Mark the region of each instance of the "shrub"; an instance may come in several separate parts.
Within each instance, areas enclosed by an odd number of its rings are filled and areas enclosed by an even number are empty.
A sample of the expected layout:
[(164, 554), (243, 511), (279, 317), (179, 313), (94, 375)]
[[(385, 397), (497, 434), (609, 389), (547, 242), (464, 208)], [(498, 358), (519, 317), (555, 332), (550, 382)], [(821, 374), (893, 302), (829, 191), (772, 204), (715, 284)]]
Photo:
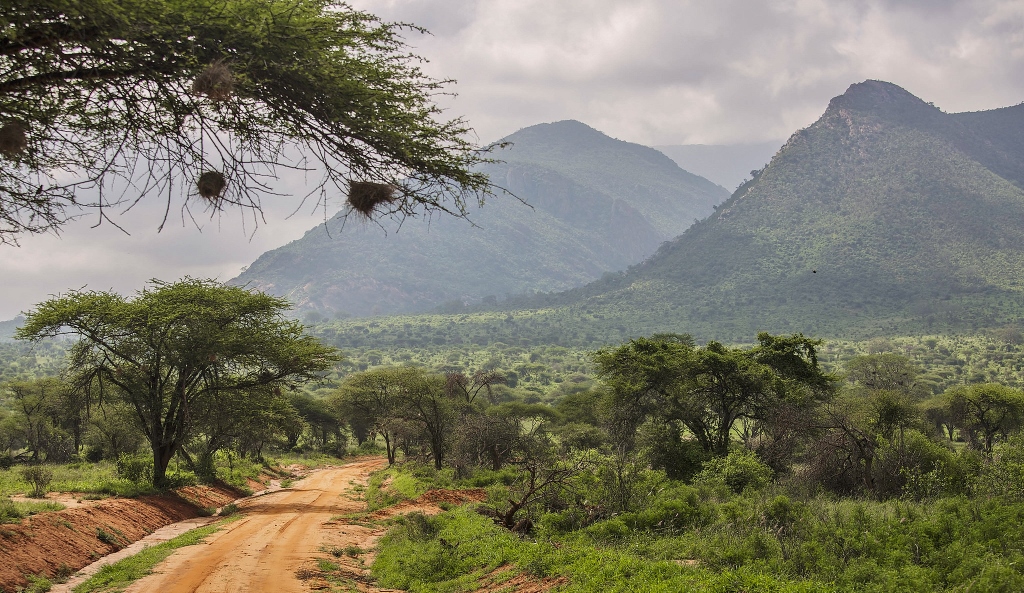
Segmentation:
[(45, 593), (51, 590), (53, 584), (44, 575), (40, 574), (35, 576), (31, 575), (27, 575), (28, 585), (27, 587), (23, 589), (24, 593)]
[(142, 455), (134, 455), (123, 453), (118, 456), (116, 463), (116, 473), (118, 477), (125, 479), (133, 483), (138, 484), (151, 481), (152, 479), (153, 464), (152, 460)]
[(34, 486), (30, 496), (40, 498), (44, 497), (53, 478), (53, 472), (51, 469), (41, 465), (31, 465), (22, 469), (21, 473), (24, 480)]
[(13, 466), (14, 462), (13, 456), (9, 453), (0, 454), (0, 469), (5, 470), (9, 469)]
[(696, 477), (695, 481), (712, 484), (722, 483), (734, 492), (739, 493), (747, 488), (758, 489), (768, 484), (772, 477), (773, 471), (758, 458), (756, 454), (748, 450), (742, 449), (730, 452), (726, 457), (715, 458), (706, 462), (703, 469)]
[(975, 487), (978, 493), (1001, 496), (1018, 501), (1024, 501), (1024, 435), (1019, 434), (1012, 437), (1005, 442), (996, 446), (991, 460), (983, 465), (976, 481)]
[(14, 503), (9, 497), (0, 497), (0, 524), (7, 523), (18, 523), (25, 515)]

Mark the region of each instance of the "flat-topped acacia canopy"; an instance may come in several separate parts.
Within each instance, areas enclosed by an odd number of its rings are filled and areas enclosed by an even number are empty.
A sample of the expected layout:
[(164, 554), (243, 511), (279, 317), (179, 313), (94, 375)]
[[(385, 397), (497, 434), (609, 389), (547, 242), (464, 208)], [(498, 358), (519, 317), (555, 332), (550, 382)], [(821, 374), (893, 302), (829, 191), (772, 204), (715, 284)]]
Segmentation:
[[(281, 167), (317, 171), (304, 198), (314, 198), (325, 206), (330, 192), (347, 190), (350, 180), (382, 184), (399, 190), (396, 198), (375, 211), (373, 215), (409, 215), (421, 210), (463, 214), (470, 198), (480, 199), (489, 189), (487, 178), (470, 167), (485, 159), (466, 137), (470, 130), (461, 119), (444, 120), (432, 97), (443, 92), (448, 81), (429, 78), (418, 67), (420, 59), (408, 53), (403, 35), (424, 32), (413, 25), (381, 22), (374, 16), (328, 0), (9, 0), (0, 15), (0, 242), (15, 242), (20, 234), (58, 230), (74, 207), (93, 206), (103, 221), (116, 203), (122, 209), (147, 196), (166, 199), (168, 214), (176, 197), (190, 196), (192, 209), (250, 208), (258, 220), (261, 196), (278, 193), (274, 182)], [(190, 215), (190, 200), (180, 201), (184, 213)]]

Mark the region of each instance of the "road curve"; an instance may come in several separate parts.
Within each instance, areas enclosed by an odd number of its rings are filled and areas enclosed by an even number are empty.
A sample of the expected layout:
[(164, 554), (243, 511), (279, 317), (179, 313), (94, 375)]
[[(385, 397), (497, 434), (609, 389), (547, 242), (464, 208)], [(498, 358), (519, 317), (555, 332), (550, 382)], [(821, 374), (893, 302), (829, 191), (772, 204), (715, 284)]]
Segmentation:
[(386, 466), (386, 460), (375, 458), (354, 462), (341, 467), (317, 471), (289, 488), (247, 501), (242, 508), (245, 516), (209, 537), (204, 544), (181, 548), (157, 567), (154, 573), (134, 583), (126, 592), (196, 593), (306, 593), (310, 587), (296, 577), (296, 571), (324, 546), (327, 530), (324, 526), (333, 516), (364, 510), (366, 504), (351, 494), (352, 483), (365, 483), (369, 473)]

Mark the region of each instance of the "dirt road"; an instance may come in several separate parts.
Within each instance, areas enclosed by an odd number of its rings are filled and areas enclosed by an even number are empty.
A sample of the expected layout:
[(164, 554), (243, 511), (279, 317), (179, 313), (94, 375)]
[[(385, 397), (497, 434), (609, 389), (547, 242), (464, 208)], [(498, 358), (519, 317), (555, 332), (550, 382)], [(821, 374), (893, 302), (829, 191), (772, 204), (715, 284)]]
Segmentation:
[[(366, 505), (352, 490), (354, 484), (365, 484), (370, 472), (386, 466), (386, 459), (356, 461), (343, 467), (319, 471), (296, 483), (292, 487), (247, 501), (242, 508), (245, 516), (209, 537), (204, 544), (181, 548), (157, 567), (155, 573), (134, 583), (127, 592), (195, 593), (276, 593), (307, 592), (318, 585), (309, 576), (316, 565), (315, 557), (329, 557), (325, 549), (352, 546), (365, 547), (376, 538), (369, 528), (331, 519), (336, 516), (362, 511)], [(346, 556), (341, 559), (351, 565), (351, 574), (356, 577), (363, 572), (357, 560)]]

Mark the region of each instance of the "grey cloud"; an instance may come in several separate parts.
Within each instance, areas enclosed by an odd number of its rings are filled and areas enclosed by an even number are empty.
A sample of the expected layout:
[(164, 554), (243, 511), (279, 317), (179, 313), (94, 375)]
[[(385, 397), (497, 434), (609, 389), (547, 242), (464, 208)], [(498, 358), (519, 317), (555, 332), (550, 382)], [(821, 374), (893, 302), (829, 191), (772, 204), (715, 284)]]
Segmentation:
[(983, 109), (1018, 102), (1024, 90), (1020, 3), (1009, 1), (928, 2), (812, 0), (685, 2), (665, 0), (565, 0), (553, 3), (530, 0), (466, 0), (453, 4), (440, 0), (395, 0), (386, 4), (389, 18), (409, 14), (429, 14), (431, 22), (455, 21), (459, 25), (414, 43), (432, 62), (429, 70), (437, 76), (458, 78), (459, 99), (446, 103), (453, 113), (465, 114), (484, 139), (494, 139), (529, 124), (567, 117), (578, 118), (617, 136), (646, 143), (735, 142), (781, 139), (817, 118), (829, 100), (852, 83), (873, 77), (892, 81), (949, 110)]
[[(355, 0), (354, 5), (390, 21), (411, 22), (428, 28), (431, 36), (409, 31), (405, 37), (416, 53), (430, 60), (423, 68), (434, 78), (457, 78), (457, 98), (439, 97), (447, 116), (463, 115), (485, 143), (532, 124), (574, 118), (621, 139), (650, 144), (782, 142), (794, 131), (815, 121), (830, 100), (852, 84), (869, 78), (888, 80), (949, 111), (979, 110), (1020, 103), (1024, 98), (1024, 3), (1014, 0)], [(6, 283), (0, 298), (0, 319), (7, 318), (51, 293), (82, 285), (132, 291), (150, 277), (169, 279), (184, 275), (230, 277), (265, 250), (288, 242), (322, 221), (322, 214), (304, 210), (291, 220), (283, 219), (294, 207), (294, 198), (267, 204), (271, 220), (249, 240), (251, 229), (234, 216), (204, 222), (202, 233), (179, 220), (157, 235), (158, 205), (131, 215), (133, 237), (124, 237), (110, 227), (89, 230), (89, 220), (73, 225), (62, 238), (30, 237), (21, 248), (0, 247), (0, 276)], [(303, 195), (302, 179), (285, 183), (291, 194)]]

